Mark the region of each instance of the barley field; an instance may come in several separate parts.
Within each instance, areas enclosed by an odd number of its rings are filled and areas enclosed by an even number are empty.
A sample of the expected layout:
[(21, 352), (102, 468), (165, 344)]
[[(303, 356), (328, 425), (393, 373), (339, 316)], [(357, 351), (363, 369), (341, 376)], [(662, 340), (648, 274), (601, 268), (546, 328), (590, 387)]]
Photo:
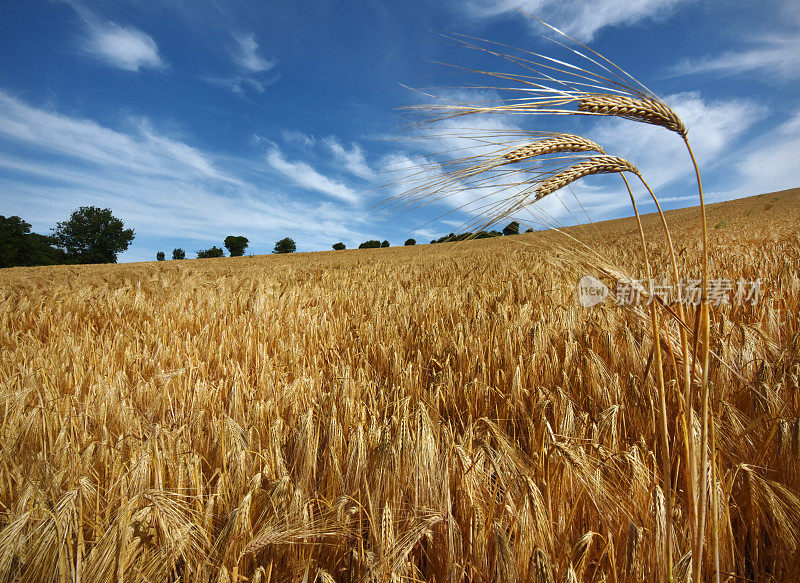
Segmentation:
[[(0, 581), (284, 582), (428, 581), (447, 582), (629, 582), (663, 580), (667, 513), (672, 519), (673, 580), (688, 581), (691, 570), (690, 499), (685, 488), (678, 392), (667, 390), (673, 500), (668, 508), (658, 457), (657, 389), (651, 365), (653, 341), (644, 309), (611, 304), (586, 309), (576, 302), (576, 283), (582, 274), (598, 274), (582, 252), (558, 233), (535, 233), (495, 239), (403, 248), (116, 265), (19, 268), (0, 271)], [(711, 430), (704, 574), (730, 581), (793, 581), (800, 569), (800, 189), (709, 206), (710, 275), (733, 280), (762, 278), (759, 302), (712, 306)], [(640, 277), (635, 221), (625, 219), (571, 229), (622, 272)], [(698, 274), (697, 208), (667, 213), (682, 273)], [(659, 342), (668, 387), (674, 386), (680, 358), (668, 323)], [(653, 265), (663, 271), (667, 254), (654, 245)], [(644, 224), (657, 239), (658, 219), (647, 215)], [(700, 448), (699, 425), (694, 426), (691, 447)]]

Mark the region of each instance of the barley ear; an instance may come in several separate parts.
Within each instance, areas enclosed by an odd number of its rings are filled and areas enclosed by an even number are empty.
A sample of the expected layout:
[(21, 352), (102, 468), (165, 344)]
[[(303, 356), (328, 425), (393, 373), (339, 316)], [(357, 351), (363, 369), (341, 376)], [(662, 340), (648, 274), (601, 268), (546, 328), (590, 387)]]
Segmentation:
[(601, 115), (611, 115), (664, 127), (683, 136), (687, 136), (687, 128), (675, 112), (661, 101), (648, 98), (638, 99), (625, 96), (599, 94), (601, 95), (588, 95), (578, 100), (578, 107), (579, 111)]
[(578, 110), (601, 115), (612, 115), (664, 127), (683, 136), (687, 133), (686, 127), (676, 113), (662, 101), (647, 98), (637, 99), (620, 95), (588, 95), (578, 100)]
[(595, 142), (586, 138), (572, 134), (565, 134), (538, 141), (532, 143), (515, 149), (503, 155), (503, 158), (509, 162), (520, 162), (535, 157), (548, 154), (562, 152), (583, 152), (594, 151), (603, 154), (604, 152), (603, 148)]
[(638, 174), (638, 169), (625, 159), (613, 156), (595, 156), (575, 164), (547, 179), (542, 181), (536, 190), (535, 200), (538, 200), (586, 176), (605, 173), (618, 173), (627, 171)]

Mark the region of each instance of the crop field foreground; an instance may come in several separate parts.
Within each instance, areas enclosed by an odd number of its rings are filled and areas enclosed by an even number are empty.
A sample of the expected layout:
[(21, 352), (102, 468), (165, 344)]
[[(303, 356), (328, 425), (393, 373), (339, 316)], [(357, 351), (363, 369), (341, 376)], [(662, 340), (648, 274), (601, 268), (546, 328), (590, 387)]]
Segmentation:
[[(559, 233), (534, 233), (493, 239), (401, 248), (116, 265), (19, 268), (0, 271), (0, 581), (321, 582), (653, 581), (659, 578), (664, 554), (666, 512), (672, 512), (675, 581), (687, 580), (692, 546), (683, 466), (673, 463), (674, 508), (666, 508), (658, 463), (657, 390), (650, 364), (653, 343), (645, 310), (606, 303), (589, 309), (576, 302), (576, 283), (584, 273), (599, 276), (584, 252)], [(758, 302), (712, 306), (711, 429), (706, 574), (716, 571), (709, 558), (716, 552), (720, 571), (759, 581), (788, 580), (800, 570), (800, 189), (709, 206), (710, 278), (762, 279)], [(641, 264), (635, 221), (627, 219), (569, 229), (624, 273)], [(682, 273), (698, 275), (697, 208), (667, 213)], [(677, 354), (669, 321), (660, 342), (667, 383), (674, 382)], [(670, 451), (684, 448), (676, 422), (681, 404), (668, 392)], [(664, 246), (652, 250), (656, 272), (665, 272)], [(652, 241), (661, 237), (655, 217), (644, 217)]]

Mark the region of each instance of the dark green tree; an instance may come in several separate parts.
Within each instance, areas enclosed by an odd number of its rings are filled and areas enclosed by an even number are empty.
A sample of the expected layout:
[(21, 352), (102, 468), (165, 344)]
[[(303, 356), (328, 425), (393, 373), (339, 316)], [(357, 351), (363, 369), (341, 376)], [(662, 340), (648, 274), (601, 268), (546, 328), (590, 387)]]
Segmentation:
[(525, 230), (525, 233), (531, 233), (535, 231), (531, 228), (529, 228)]
[(158, 251), (156, 255), (157, 262), (158, 261), (164, 261), (165, 259), (165, 253), (162, 251)]
[(198, 259), (207, 258), (219, 258), (224, 257), (224, 253), (223, 249), (215, 246), (213, 246), (209, 249), (204, 250), (200, 250), (196, 251)]
[(174, 260), (178, 260), (185, 259), (185, 252), (183, 249), (179, 248), (175, 248), (172, 252), (172, 259)]
[(390, 244), (388, 240), (384, 240), (381, 244), (380, 246), (383, 248), (387, 248), (391, 245)]
[(127, 249), (134, 238), (134, 231), (130, 229), (125, 229), (122, 221), (114, 217), (110, 209), (91, 206), (83, 206), (73, 212), (69, 220), (57, 223), (53, 237), (56, 245), (64, 250), (71, 261), (78, 263), (117, 263), (117, 254)]
[(381, 242), (377, 240), (370, 240), (364, 242), (359, 245), (359, 249), (381, 248)]
[(276, 242), (272, 253), (277, 254), (292, 253), (296, 251), (296, 244), (293, 239), (287, 237), (283, 239)]
[(67, 259), (63, 251), (52, 247), (54, 240), (50, 237), (31, 232), (31, 225), (17, 216), (5, 217), (0, 215), (0, 267), (47, 265), (66, 263)]
[(8, 217), (0, 216), (0, 267), (7, 267), (28, 265), (28, 243), (27, 239), (31, 230), (31, 225), (19, 217), (15, 216)]
[(250, 242), (245, 236), (234, 236), (232, 235), (225, 238), (224, 245), (228, 250), (231, 257), (239, 257), (244, 255), (244, 252)]
[(346, 245), (342, 242), (338, 242), (334, 244), (333, 243), (332, 248), (335, 250), (342, 250), (346, 249)]
[(411, 246), (416, 245), (416, 240), (412, 238), (410, 238), (406, 240), (404, 244), (406, 246)]
[(513, 221), (507, 225), (503, 230), (503, 235), (515, 235), (519, 234), (519, 224), (517, 221)]

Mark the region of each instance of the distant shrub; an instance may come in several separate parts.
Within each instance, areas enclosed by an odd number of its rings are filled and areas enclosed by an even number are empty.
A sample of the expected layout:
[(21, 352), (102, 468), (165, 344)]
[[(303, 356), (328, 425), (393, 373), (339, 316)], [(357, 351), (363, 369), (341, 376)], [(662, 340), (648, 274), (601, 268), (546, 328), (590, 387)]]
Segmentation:
[(381, 248), (387, 248), (391, 245), (390, 244), (388, 240), (383, 240), (385, 241), (381, 242)]
[(411, 246), (416, 245), (416, 240), (412, 238), (410, 238), (406, 240), (404, 244), (406, 246)]
[(157, 262), (158, 261), (164, 261), (165, 259), (165, 253), (162, 251), (158, 251), (156, 255)]
[(217, 258), (224, 257), (224, 253), (223, 249), (212, 245), (212, 248), (204, 250), (200, 250), (196, 251), (198, 259), (207, 258)]
[(272, 253), (279, 254), (292, 253), (296, 251), (296, 244), (293, 239), (287, 237), (283, 239), (276, 242), (273, 249)]
[(185, 259), (185, 252), (183, 249), (179, 248), (175, 248), (172, 252), (172, 259), (174, 260), (178, 260)]
[(381, 248), (381, 242), (377, 240), (370, 240), (364, 242), (359, 245), (359, 249)]
[(228, 250), (231, 257), (240, 257), (244, 255), (244, 252), (250, 242), (246, 237), (229, 235), (224, 241), (224, 245)]
[(346, 249), (346, 245), (342, 242), (338, 242), (334, 244), (333, 243), (332, 248), (335, 250), (342, 250)]
[(517, 221), (513, 221), (507, 225), (503, 230), (503, 235), (515, 235), (519, 234), (519, 224)]

